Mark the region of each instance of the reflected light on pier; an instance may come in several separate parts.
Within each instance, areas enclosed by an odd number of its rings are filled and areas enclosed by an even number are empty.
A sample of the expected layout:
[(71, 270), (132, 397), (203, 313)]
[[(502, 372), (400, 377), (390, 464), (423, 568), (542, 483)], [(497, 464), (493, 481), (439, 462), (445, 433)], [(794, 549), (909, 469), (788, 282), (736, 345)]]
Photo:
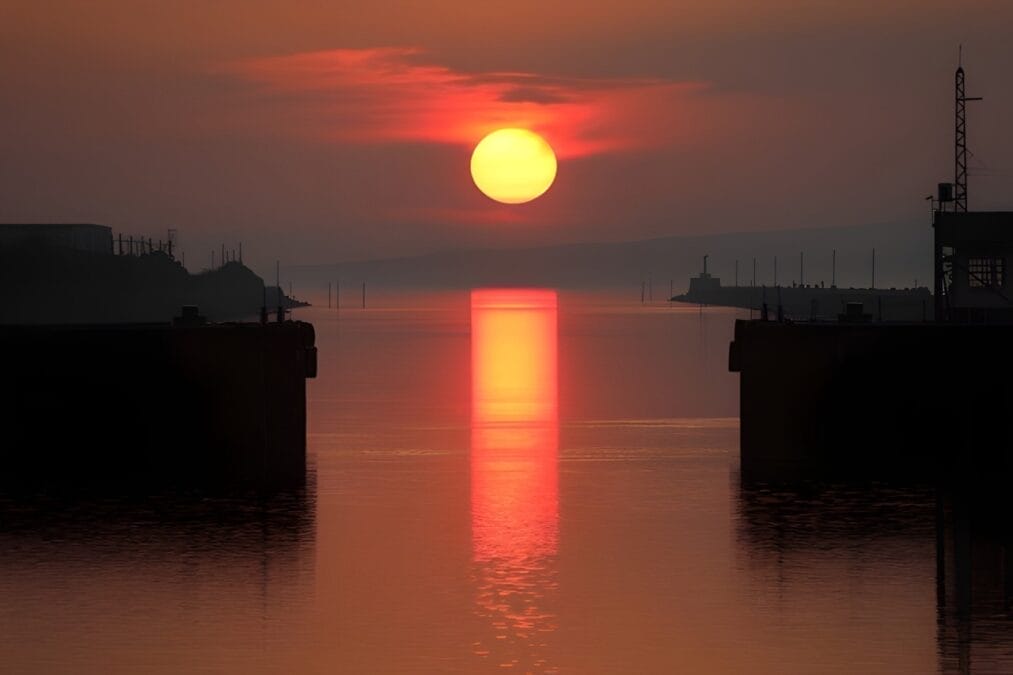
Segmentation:
[(548, 670), (546, 639), (557, 627), (556, 615), (551, 609), (557, 588), (558, 512), (557, 300), (555, 291), (498, 289), (472, 291), (472, 411), (471, 482), (473, 561), (475, 566), (477, 610), (493, 630), (474, 643), (474, 652), (494, 665), (520, 668), (524, 671)]

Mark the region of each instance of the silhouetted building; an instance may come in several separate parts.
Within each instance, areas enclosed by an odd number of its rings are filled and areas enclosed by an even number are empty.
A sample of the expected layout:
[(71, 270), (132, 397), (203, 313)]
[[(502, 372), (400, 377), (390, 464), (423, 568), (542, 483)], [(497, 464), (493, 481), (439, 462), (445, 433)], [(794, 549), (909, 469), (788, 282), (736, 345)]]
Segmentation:
[(0, 224), (0, 246), (33, 241), (43, 242), (49, 245), (94, 253), (113, 254), (113, 239), (111, 227), (93, 224)]
[(1013, 305), (1006, 264), (1013, 256), (1013, 212), (978, 212), (936, 211), (934, 215), (936, 319), (940, 321), (979, 322), (1013, 322)]

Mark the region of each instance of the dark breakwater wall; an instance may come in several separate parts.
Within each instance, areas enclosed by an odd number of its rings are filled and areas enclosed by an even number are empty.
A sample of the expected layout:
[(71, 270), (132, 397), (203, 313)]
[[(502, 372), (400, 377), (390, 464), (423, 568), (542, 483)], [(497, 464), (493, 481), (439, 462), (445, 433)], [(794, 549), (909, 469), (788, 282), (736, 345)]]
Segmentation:
[(208, 489), (277, 489), (301, 486), (305, 480), (306, 378), (315, 376), (316, 360), (313, 326), (302, 321), (271, 324), (56, 326), (0, 326), (0, 348), (5, 357), (4, 377), (0, 379), (0, 426), (4, 436), (0, 451), (0, 485), (6, 490), (98, 491), (122, 494), (162, 487)]
[(997, 326), (920, 323), (904, 324), (790, 323), (739, 320), (730, 350), (730, 370), (740, 373), (741, 457), (743, 472), (782, 478), (824, 469), (835, 474), (854, 473), (927, 477), (949, 472), (993, 476), (1013, 476), (1013, 326)]

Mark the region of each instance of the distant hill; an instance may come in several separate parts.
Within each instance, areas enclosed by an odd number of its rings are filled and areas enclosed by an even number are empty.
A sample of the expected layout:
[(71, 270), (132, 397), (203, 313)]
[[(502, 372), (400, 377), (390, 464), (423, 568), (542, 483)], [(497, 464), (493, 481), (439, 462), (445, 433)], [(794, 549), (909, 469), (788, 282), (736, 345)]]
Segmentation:
[(670, 280), (676, 292), (686, 289), (689, 277), (701, 269), (703, 255), (709, 254), (709, 271), (730, 285), (734, 283), (735, 261), (739, 260), (739, 284), (750, 283), (754, 256), (757, 260), (757, 284), (772, 284), (774, 256), (778, 257), (778, 282), (787, 285), (800, 279), (800, 251), (805, 253), (805, 283), (831, 281), (833, 248), (837, 250), (837, 285), (869, 286), (871, 280), (872, 248), (876, 249), (876, 283), (879, 287), (924, 285), (930, 285), (932, 270), (932, 230), (927, 218), (925, 223), (894, 223), (835, 228), (733, 233), (699, 236), (677, 236), (631, 242), (570, 244), (520, 249), (487, 249), (444, 251), (423, 256), (292, 267), (286, 271), (301, 286), (325, 287), (329, 281), (339, 280), (354, 285), (366, 280), (372, 287), (432, 288), (459, 288), (486, 285), (540, 285), (576, 289), (639, 289), (642, 281), (652, 280), (655, 300), (667, 296)]
[[(264, 281), (240, 262), (230, 262), (217, 269), (193, 275), (167, 254), (157, 250), (143, 255), (114, 255), (70, 248), (39, 240), (25, 240), (0, 246), (0, 324), (36, 323), (166, 322), (179, 315), (182, 305), (197, 305), (202, 315), (213, 321), (232, 320), (257, 316), (265, 297)], [(271, 286), (266, 294), (269, 308), (278, 307), (278, 288)], [(295, 304), (282, 294), (281, 298), (287, 307)]]

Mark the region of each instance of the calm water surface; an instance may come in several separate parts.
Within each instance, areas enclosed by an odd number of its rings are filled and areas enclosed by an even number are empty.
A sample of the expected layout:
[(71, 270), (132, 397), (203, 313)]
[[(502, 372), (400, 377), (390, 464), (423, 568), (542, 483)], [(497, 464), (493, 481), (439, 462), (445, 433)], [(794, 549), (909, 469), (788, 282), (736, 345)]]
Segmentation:
[[(301, 314), (316, 325), (320, 376), (309, 383), (310, 484), (304, 493), (265, 500), (162, 499), (0, 507), (0, 672), (128, 673), (139, 672), (612, 672), (927, 673), (945, 671), (1008, 672), (1013, 661), (1005, 608), (972, 632), (937, 603), (936, 508), (932, 491), (881, 487), (784, 489), (741, 485), (737, 467), (737, 380), (726, 368), (735, 311), (631, 304), (612, 298), (561, 293), (558, 306), (558, 344), (542, 354), (559, 377), (547, 385), (543, 370), (525, 371), (525, 364), (478, 376), (504, 359), (475, 353), (469, 293), (378, 298), (370, 310), (313, 308)], [(516, 342), (546, 340), (538, 317), (513, 328)]]

